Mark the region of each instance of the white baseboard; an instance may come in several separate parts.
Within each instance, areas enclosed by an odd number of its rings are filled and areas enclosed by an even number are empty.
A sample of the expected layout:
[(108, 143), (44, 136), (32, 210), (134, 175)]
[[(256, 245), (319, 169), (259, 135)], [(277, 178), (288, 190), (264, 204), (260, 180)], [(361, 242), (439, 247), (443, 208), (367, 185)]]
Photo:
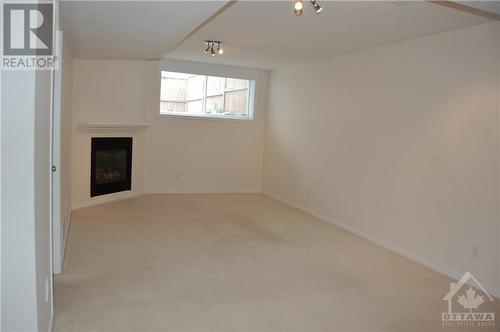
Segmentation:
[(145, 194), (254, 194), (261, 193), (261, 188), (238, 188), (236, 189), (170, 189), (162, 190), (164, 189), (158, 190), (159, 189), (145, 190), (142, 192)]
[(141, 191), (127, 191), (106, 195), (100, 196), (95, 198), (91, 198), (90, 200), (73, 204), (72, 203), (71, 209), (73, 210), (86, 207), (108, 203), (115, 201), (134, 197), (142, 195), (144, 193)]
[(63, 248), (66, 248), (67, 238), (67, 237), (69, 230), (71, 219), (71, 213), (72, 213), (71, 209), (68, 209), (66, 217), (64, 226), (65, 225), (66, 225), (65, 230), (63, 237)]
[(260, 188), (240, 188), (235, 190), (221, 189), (177, 189), (153, 190), (131, 191), (122, 192), (113, 194), (100, 196), (83, 202), (72, 204), (71, 208), (72, 210), (108, 203), (119, 200), (135, 197), (146, 194), (252, 194), (261, 193)]
[[(52, 332), (54, 327), (54, 322), (55, 316), (53, 312), (51, 314), (51, 315), (49, 323), (48, 332)], [(51, 310), (53, 311), (53, 309)]]
[[(441, 266), (430, 260), (417, 255), (391, 244), (344, 224), (324, 215), (278, 196), (269, 192), (264, 192), (262, 193), (280, 202), (295, 208), (320, 220), (326, 222), (351, 233), (361, 237), (369, 241), (409, 259), (417, 263), (455, 280), (459, 280), (463, 274), (452, 270), (450, 268)], [(482, 285), (490, 295), (500, 300), (500, 290), (494, 287), (482, 283)], [(476, 285), (472, 284), (470, 285), (474, 286)]]
[[(68, 208), (68, 209), (65, 214), (62, 224), (61, 228), (65, 231), (64, 232), (62, 239), (62, 244), (60, 250), (61, 252), (59, 253), (60, 257), (60, 263), (58, 262), (54, 259), (53, 272), (53, 274), (61, 274), (63, 270), (66, 246), (66, 241), (68, 233), (71, 214), (71, 209)], [(57, 263), (59, 263), (59, 267), (58, 265)]]
[(71, 222), (71, 210), (69, 210), (67, 216), (66, 228), (64, 233), (63, 240), (63, 247), (61, 263), (61, 274), (64, 268), (65, 256), (66, 258), (67, 240), (68, 236)]

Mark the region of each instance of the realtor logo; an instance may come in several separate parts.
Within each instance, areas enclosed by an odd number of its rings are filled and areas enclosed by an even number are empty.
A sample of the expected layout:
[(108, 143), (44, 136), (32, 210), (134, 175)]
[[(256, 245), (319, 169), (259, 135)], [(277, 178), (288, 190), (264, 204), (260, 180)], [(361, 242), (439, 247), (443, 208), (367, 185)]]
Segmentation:
[(3, 48), (1, 65), (2, 69), (13, 69), (17, 70), (36, 69), (52, 69), (54, 65), (53, 51), (54, 47), (53, 36), (53, 3), (3, 3), (3, 40), (2, 44)]
[(4, 51), (4, 55), (52, 55), (53, 38), (52, 34), (53, 20), (53, 5), (48, 3), (35, 4), (31, 3), (13, 3), (9, 4), (4, 4), (3, 12), (4, 20), (4, 37), (3, 41)]
[[(494, 300), (471, 273), (467, 271), (458, 282), (451, 282), (449, 292), (444, 296), (443, 301), (447, 301), (448, 305), (448, 312), (442, 313), (442, 325), (449, 327), (490, 327), (495, 326), (495, 312), (480, 312), (479, 308), (485, 301), (489, 301), (493, 302)], [(468, 285), (471, 283), (476, 286), (480, 292)], [(456, 310), (454, 311), (454, 306)]]

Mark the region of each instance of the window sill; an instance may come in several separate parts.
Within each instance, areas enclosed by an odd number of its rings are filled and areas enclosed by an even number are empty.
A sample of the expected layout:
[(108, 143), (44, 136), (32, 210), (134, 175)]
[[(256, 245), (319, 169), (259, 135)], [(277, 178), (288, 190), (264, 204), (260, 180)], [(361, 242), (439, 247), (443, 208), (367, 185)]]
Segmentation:
[(174, 118), (188, 119), (209, 120), (223, 121), (244, 122), (253, 122), (255, 118), (251, 117), (228, 117), (224, 116), (208, 115), (195, 115), (180, 113), (160, 113), (160, 116), (162, 116)]

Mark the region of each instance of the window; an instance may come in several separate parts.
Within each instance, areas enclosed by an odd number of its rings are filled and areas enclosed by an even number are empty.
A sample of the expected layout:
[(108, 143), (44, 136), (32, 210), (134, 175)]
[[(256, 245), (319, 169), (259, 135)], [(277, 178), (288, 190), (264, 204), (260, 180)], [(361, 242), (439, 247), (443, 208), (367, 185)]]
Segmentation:
[(161, 76), (160, 114), (167, 115), (193, 116), (214, 118), (243, 119), (249, 120), (253, 118), (252, 100), (254, 81), (242, 79), (219, 77), (162, 71)]

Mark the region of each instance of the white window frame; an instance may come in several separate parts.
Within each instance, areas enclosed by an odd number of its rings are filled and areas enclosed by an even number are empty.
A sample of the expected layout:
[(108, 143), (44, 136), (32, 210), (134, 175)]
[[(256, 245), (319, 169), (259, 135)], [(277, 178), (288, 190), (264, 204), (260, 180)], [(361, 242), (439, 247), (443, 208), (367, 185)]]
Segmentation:
[[(160, 90), (161, 88), (161, 72), (166, 71), (187, 74), (191, 74), (201, 76), (206, 76), (203, 85), (204, 93), (202, 99), (202, 110), (204, 114), (189, 114), (186, 112), (177, 112), (161, 113), (161, 93), (160, 95), (158, 113), (162, 116), (182, 118), (212, 119), (220, 120), (239, 121), (253, 121), (254, 119), (255, 79), (236, 77), (232, 77), (228, 75), (219, 75), (195, 73), (187, 71), (173, 70), (164, 68), (160, 68)], [(248, 84), (247, 105), (248, 117), (242, 116), (230, 116), (219, 114), (205, 114), (206, 106), (208, 76), (212, 77), (229, 78), (244, 80), (248, 81), (249, 85)], [(226, 90), (223, 93), (223, 110), (225, 107), (225, 98)]]

